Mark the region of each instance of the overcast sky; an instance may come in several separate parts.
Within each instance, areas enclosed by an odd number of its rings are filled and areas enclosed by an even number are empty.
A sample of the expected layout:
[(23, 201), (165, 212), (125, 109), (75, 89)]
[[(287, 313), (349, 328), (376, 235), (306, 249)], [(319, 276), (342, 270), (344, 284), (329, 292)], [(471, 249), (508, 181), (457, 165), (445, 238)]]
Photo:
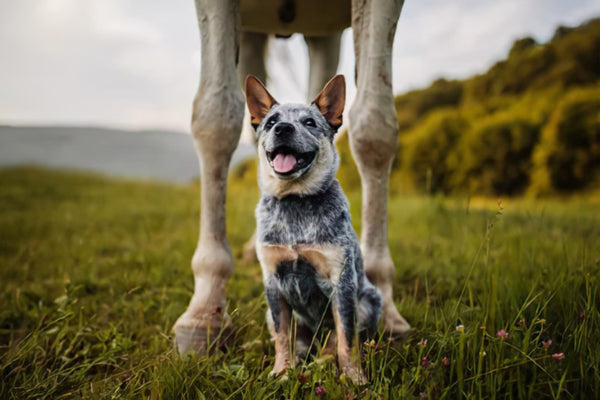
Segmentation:
[[(0, 123), (29, 124), (83, 124), (136, 129), (159, 128), (188, 131), (192, 100), (198, 83), (200, 50), (193, 0), (150, 1), (146, 0), (17, 0), (0, 3)], [(557, 25), (576, 25), (600, 14), (600, 0), (406, 0), (398, 26), (394, 50), (394, 91), (398, 93), (425, 86), (438, 77), (461, 78), (484, 71), (495, 61), (505, 56), (514, 40), (524, 36), (532, 36), (541, 42), (549, 40)], [(268, 64), (273, 94), (281, 101), (304, 101), (307, 77), (307, 53), (301, 38), (294, 37), (288, 41), (276, 40), (270, 47), (271, 58)], [(340, 71), (352, 79), (354, 65), (350, 32), (346, 31), (343, 38)], [(293, 63), (285, 62), (286, 56), (293, 59)], [(348, 94), (355, 93), (352, 83)]]

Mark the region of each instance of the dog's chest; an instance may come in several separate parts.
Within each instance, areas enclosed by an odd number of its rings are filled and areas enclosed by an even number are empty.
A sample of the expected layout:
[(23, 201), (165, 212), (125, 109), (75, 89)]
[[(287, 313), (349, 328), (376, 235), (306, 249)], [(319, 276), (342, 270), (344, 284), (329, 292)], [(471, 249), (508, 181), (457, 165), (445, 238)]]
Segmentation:
[(338, 185), (334, 185), (329, 191), (317, 196), (299, 198), (291, 196), (283, 199), (262, 197), (256, 211), (257, 223), (257, 241), (256, 248), (266, 285), (274, 284), (294, 310), (308, 319), (314, 312), (322, 313), (328, 302), (328, 298), (337, 283), (345, 264), (354, 238), (347, 204)]
[(288, 198), (281, 200), (262, 198), (256, 212), (258, 231), (258, 241), (264, 243), (288, 245), (311, 243), (324, 244), (335, 243), (339, 244), (347, 240), (351, 231), (350, 216), (343, 198), (329, 194), (307, 198)]
[(257, 243), (257, 255), (262, 267), (268, 275), (273, 275), (277, 274), (279, 265), (286, 263), (296, 265), (299, 261), (309, 265), (313, 268), (317, 276), (333, 281), (337, 278), (336, 274), (339, 274), (344, 262), (345, 252), (341, 246), (322, 244), (308, 244), (288, 245)]
[(279, 245), (259, 244), (256, 249), (264, 273), (268, 278), (269, 285), (276, 285), (278, 292), (283, 296), (294, 311), (309, 325), (314, 325), (324, 318), (331, 319), (328, 310), (330, 303), (330, 297), (344, 264), (344, 249), (338, 246), (328, 245)]

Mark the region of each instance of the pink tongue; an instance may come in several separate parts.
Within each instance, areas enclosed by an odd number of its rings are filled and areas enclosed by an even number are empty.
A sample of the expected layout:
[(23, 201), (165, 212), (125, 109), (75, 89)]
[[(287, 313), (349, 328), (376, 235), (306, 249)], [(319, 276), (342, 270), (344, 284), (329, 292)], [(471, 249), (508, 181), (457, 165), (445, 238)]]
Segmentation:
[(276, 172), (281, 173), (286, 173), (291, 171), (295, 166), (297, 162), (294, 156), (290, 154), (285, 155), (280, 153), (273, 159), (273, 166)]

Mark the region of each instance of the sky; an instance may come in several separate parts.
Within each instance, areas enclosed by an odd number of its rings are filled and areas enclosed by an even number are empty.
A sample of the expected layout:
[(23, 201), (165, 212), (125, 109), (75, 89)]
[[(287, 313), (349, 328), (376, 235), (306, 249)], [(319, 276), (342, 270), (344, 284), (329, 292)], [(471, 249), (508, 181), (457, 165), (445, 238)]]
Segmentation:
[[(1, 2), (0, 7), (0, 124), (54, 124), (103, 126), (130, 129), (164, 129), (188, 132), (192, 100), (197, 88), (200, 71), (200, 45), (193, 0), (150, 1), (146, 0), (20, 0)], [(557, 25), (573, 26), (600, 15), (600, 0), (406, 0), (398, 25), (393, 52), (393, 86), (395, 94), (426, 86), (438, 77), (461, 78), (485, 71), (496, 61), (505, 57), (515, 39), (530, 35), (540, 42), (549, 41)], [(273, 40), (269, 46), (267, 68), (270, 90), (279, 101), (305, 101), (308, 72), (307, 50), (301, 37), (295, 36), (287, 40)], [(339, 72), (347, 75), (349, 102), (356, 91), (353, 85), (354, 67), (351, 31), (343, 34)]]

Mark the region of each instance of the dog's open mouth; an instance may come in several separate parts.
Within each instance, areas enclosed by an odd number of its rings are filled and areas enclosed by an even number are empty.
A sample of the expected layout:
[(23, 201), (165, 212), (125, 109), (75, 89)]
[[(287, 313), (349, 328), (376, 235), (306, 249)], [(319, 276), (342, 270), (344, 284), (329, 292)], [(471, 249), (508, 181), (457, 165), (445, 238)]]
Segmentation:
[(270, 152), (266, 152), (267, 157), (270, 165), (277, 174), (284, 175), (290, 175), (307, 167), (312, 163), (316, 155), (317, 151), (307, 152), (298, 152), (288, 147), (281, 146)]

